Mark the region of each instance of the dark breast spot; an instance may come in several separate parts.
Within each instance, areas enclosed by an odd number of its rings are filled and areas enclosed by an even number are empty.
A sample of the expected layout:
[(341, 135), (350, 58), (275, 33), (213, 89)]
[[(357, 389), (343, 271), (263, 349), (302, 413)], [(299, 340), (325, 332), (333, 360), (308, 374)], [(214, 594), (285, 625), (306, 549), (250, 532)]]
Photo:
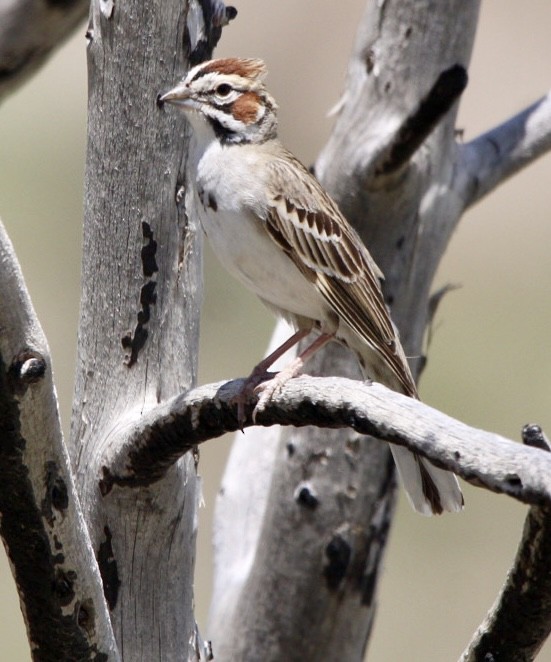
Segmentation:
[(207, 207), (211, 209), (215, 212), (217, 211), (218, 207), (218, 205), (215, 196), (211, 193), (209, 193), (208, 198), (208, 202)]
[(212, 209), (215, 213), (218, 209), (218, 205), (215, 197), (212, 192), (206, 192), (202, 187), (198, 187), (197, 191), (199, 199), (204, 209)]

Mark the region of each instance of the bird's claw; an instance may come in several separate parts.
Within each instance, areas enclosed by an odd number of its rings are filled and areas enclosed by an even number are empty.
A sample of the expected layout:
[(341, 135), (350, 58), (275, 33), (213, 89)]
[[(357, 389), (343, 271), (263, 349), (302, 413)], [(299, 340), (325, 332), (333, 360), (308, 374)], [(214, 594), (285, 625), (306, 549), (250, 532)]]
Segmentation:
[(253, 410), (252, 414), (252, 418), (253, 424), (257, 425), (257, 415), (263, 412), (275, 391), (274, 389), (270, 388), (271, 383), (272, 385), (273, 380), (269, 380), (271, 381), (259, 385), (254, 389), (255, 394), (259, 394), (257, 402)]
[(287, 381), (297, 375), (303, 364), (301, 357), (297, 357), (294, 361), (285, 368), (277, 373), (269, 372), (258, 366), (245, 381), (239, 393), (233, 398), (233, 402), (237, 404), (237, 416), (239, 428), (243, 431), (244, 425), (246, 421), (245, 410), (245, 406), (252, 396), (257, 395), (258, 399), (252, 413), (252, 423), (256, 424), (258, 414), (262, 413), (274, 395), (278, 393)]
[[(245, 406), (254, 395), (258, 393), (258, 389), (262, 390), (262, 382), (270, 383), (277, 375), (276, 373), (268, 372), (259, 373), (254, 371), (245, 381), (239, 392), (232, 398), (232, 404), (237, 405), (237, 420), (239, 429), (243, 432), (246, 421), (246, 417)], [(260, 399), (253, 411), (252, 417), (253, 423), (256, 423), (256, 414), (260, 401)], [(268, 402), (270, 395), (265, 401)], [(265, 408), (265, 402), (262, 408)]]
[(270, 401), (281, 389), (288, 380), (294, 376), (290, 374), (285, 370), (282, 370), (267, 381), (258, 384), (254, 389), (254, 393), (259, 396), (253, 411), (252, 416), (253, 423), (256, 424), (257, 415), (263, 412)]

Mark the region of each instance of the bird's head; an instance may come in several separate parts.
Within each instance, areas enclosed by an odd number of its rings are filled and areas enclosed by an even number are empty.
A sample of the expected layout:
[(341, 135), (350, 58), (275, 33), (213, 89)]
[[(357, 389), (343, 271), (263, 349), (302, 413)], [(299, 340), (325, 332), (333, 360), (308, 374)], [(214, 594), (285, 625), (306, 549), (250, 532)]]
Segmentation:
[(225, 143), (260, 143), (276, 137), (277, 133), (276, 103), (264, 86), (263, 80), (266, 74), (266, 68), (262, 60), (252, 59), (226, 58), (206, 61), (191, 69), (183, 79), (173, 88), (159, 97), (159, 102), (172, 104), (189, 113), (189, 118), (194, 125), (198, 116), (207, 122), (212, 128), (215, 134)]

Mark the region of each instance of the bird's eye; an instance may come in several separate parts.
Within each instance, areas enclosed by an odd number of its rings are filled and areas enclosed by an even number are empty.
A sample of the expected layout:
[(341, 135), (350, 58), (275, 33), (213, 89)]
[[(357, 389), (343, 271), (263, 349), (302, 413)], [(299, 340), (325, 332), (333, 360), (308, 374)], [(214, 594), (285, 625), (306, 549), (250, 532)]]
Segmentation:
[(225, 97), (226, 96), (230, 93), (232, 89), (230, 85), (226, 83), (222, 83), (216, 87), (216, 94), (221, 97)]

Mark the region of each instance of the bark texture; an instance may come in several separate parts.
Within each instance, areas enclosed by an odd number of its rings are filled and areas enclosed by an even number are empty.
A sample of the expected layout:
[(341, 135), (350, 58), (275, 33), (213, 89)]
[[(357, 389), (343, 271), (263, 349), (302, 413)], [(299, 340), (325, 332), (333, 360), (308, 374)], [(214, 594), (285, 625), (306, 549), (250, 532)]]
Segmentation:
[(188, 453), (156, 484), (132, 489), (121, 487), (102, 492), (102, 482), (119, 451), (117, 431), (125, 421), (137, 419), (160, 402), (193, 386), (196, 377), (199, 309), (201, 294), (201, 241), (186, 184), (186, 164), (189, 135), (184, 120), (157, 107), (156, 97), (186, 71), (189, 61), (209, 53), (221, 32), (209, 23), (218, 3), (140, 2), (115, 3), (101, 0), (93, 1), (88, 31), (89, 111), (81, 301), (76, 382), (72, 426), (71, 450), (85, 515), (102, 576), (115, 634), (124, 660), (158, 660), (195, 659), (197, 654), (192, 588), (195, 550), (196, 508), (200, 493), (193, 453)]
[[(498, 493), (504, 493), (524, 503), (543, 506), (551, 505), (551, 455), (538, 447), (525, 447), (500, 435), (471, 427), (419, 401), (395, 392), (378, 383), (367, 384), (343, 378), (316, 378), (304, 376), (288, 382), (256, 416), (256, 425), (271, 426), (279, 424), (301, 428), (311, 425), (340, 431), (341, 435), (325, 448), (325, 455), (315, 459), (323, 463), (337, 451), (343, 435), (361, 434), (376, 437), (380, 446), (385, 447), (384, 440), (405, 447), (443, 468), (449, 469), (473, 485)], [(102, 491), (107, 492), (117, 486), (134, 486), (151, 484), (161, 479), (173, 463), (197, 445), (237, 429), (235, 398), (244, 384), (243, 379), (198, 387), (169, 400), (119, 431), (122, 442), (120, 456), (102, 482)], [(320, 497), (312, 482), (304, 479), (292, 495), (300, 504), (303, 500), (315, 510), (320, 504)], [(245, 405), (246, 426), (252, 425), (252, 416), (256, 398)], [(286, 450), (291, 456), (297, 450), (290, 444)], [(347, 448), (353, 464), (353, 445)]]
[(66, 448), (63, 442), (48, 346), (32, 306), (11, 244), (0, 222), (0, 331), (0, 510), (1, 514), (0, 533), (8, 555), (16, 583), (34, 660), (68, 659), (91, 660), (118, 659), (112, 629), (90, 540), (82, 516)]
[[(194, 620), (192, 587), (197, 505), (200, 494), (194, 446), (236, 426), (233, 396), (237, 382), (194, 389), (199, 317), (201, 242), (186, 181), (188, 132), (182, 117), (159, 109), (155, 99), (192, 65), (207, 57), (235, 11), (217, 0), (152, 3), (93, 0), (89, 29), (89, 133), (79, 354), (69, 453), (63, 445), (47, 344), (32, 308), (11, 244), (0, 225), (0, 533), (10, 558), (35, 660), (210, 660)], [(365, 652), (375, 615), (377, 580), (394, 509), (395, 473), (383, 439), (407, 446), (472, 482), (531, 504), (517, 558), (499, 598), (461, 659), (533, 659), (551, 628), (548, 570), (551, 490), (548, 445), (524, 449), (501, 437), (474, 429), (378, 385), (360, 385), (347, 379), (303, 380), (290, 382), (259, 417), (259, 424), (324, 425), (334, 429), (257, 429), (235, 443), (219, 498), (216, 534), (216, 574), (210, 625), (217, 660), (360, 660)], [(334, 133), (316, 164), (316, 173), (363, 236), (387, 278), (385, 294), (417, 374), (423, 369), (423, 335), (443, 292), (429, 296), (434, 272), (464, 209), (551, 147), (551, 104), (548, 96), (465, 146), (454, 141), (455, 102), (464, 88), (479, 2), (420, 0), (371, 0), (360, 25)], [(0, 4), (0, 94), (34, 68), (82, 14), (82, 3), (15, 1)], [(336, 347), (318, 359), (314, 372), (358, 376), (346, 353)], [(280, 325), (277, 342), (288, 332)], [(21, 31), (18, 40), (5, 27)]]
[[(186, 185), (188, 136), (183, 119), (165, 113), (156, 104), (157, 95), (185, 71), (188, 65), (209, 56), (225, 25), (237, 13), (217, 0), (154, 3), (98, 1), (92, 3), (88, 29), (89, 121), (78, 360), (69, 454), (62, 441), (47, 345), (31, 307), (9, 239), (0, 231), (1, 298), (0, 323), (0, 425), (4, 486), (0, 491), (1, 533), (11, 557), (35, 659), (155, 660), (204, 659), (207, 652), (193, 617), (193, 577), (197, 504), (200, 494), (194, 453), (188, 453), (153, 485), (118, 486), (106, 491), (105, 481), (125, 439), (115, 433), (128, 420), (136, 421), (148, 410), (194, 384), (196, 372), (201, 274), (201, 246), (191, 199)], [(82, 15), (83, 3), (39, 3), (17, 0), (0, 7), (0, 71), (0, 92), (41, 62), (46, 52)], [(24, 11), (41, 26), (23, 24)], [(16, 34), (5, 33), (8, 24)]]

